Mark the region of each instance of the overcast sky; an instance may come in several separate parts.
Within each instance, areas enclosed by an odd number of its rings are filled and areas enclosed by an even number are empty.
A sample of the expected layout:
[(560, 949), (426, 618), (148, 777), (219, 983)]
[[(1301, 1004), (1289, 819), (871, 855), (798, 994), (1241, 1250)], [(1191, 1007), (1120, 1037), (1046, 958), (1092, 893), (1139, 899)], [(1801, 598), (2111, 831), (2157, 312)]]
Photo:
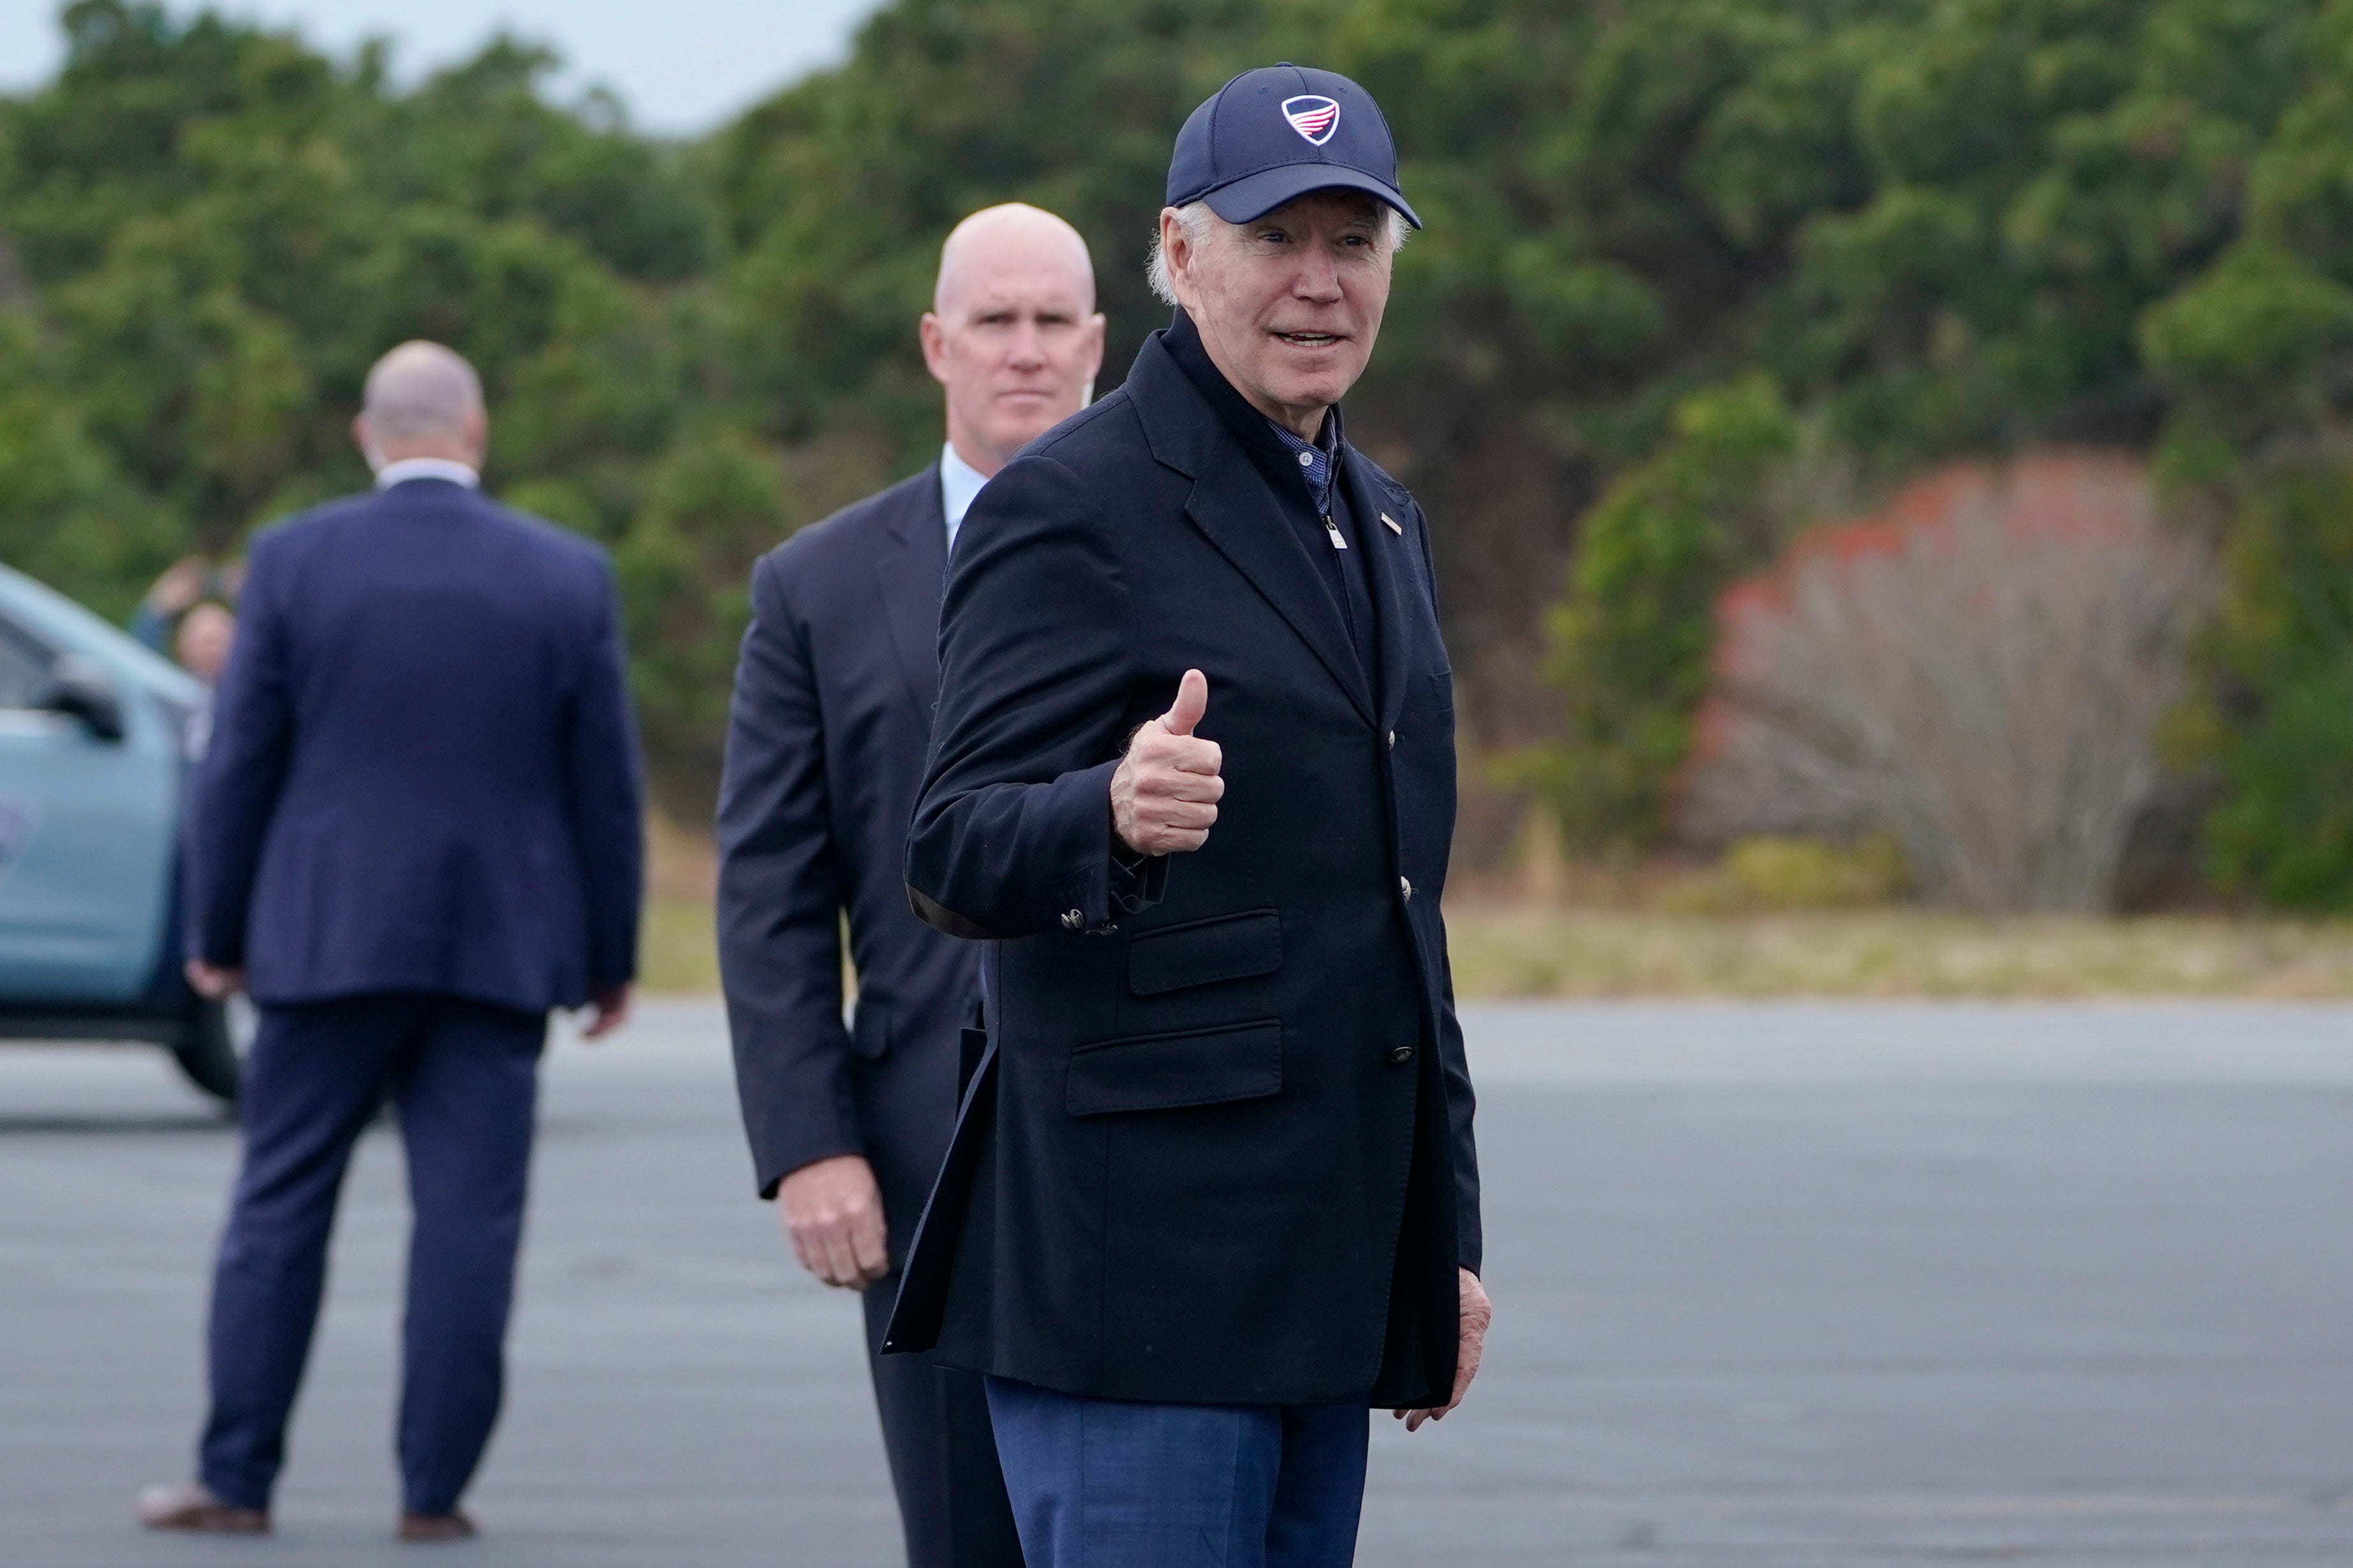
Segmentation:
[[(222, 0), (212, 8), (280, 26), (296, 26), (315, 44), (342, 55), (368, 35), (385, 35), (396, 39), (396, 66), (404, 79), (469, 55), (498, 27), (554, 45), (570, 64), (562, 89), (599, 82), (617, 89), (639, 126), (669, 135), (703, 132), (782, 84), (843, 58), (857, 26), (881, 0)], [(61, 50), (55, 18), (60, 0), (0, 0), (0, 91), (18, 90), (45, 79), (57, 67)], [(172, 0), (170, 10), (185, 16), (198, 6)]]

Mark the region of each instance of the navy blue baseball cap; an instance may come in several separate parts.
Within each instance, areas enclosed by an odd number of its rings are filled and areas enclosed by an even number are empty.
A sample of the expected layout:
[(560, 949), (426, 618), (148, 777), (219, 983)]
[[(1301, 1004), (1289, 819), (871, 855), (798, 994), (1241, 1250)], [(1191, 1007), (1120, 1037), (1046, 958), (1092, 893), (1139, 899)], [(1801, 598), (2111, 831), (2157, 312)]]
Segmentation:
[(1396, 209), (1417, 229), (1421, 224), (1398, 188), (1396, 150), (1385, 121), (1370, 95), (1345, 76), (1284, 63), (1240, 74), (1191, 113), (1177, 135), (1167, 178), (1166, 205), (1176, 207), (1204, 200), (1217, 216), (1231, 223), (1245, 223), (1309, 191), (1337, 188), (1363, 191)]

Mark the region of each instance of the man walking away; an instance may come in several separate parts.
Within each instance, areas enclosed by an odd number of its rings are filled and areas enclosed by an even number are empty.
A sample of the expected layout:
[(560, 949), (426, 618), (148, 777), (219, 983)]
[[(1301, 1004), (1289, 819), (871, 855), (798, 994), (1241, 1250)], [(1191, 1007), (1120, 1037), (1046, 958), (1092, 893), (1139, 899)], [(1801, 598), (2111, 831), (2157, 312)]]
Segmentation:
[(475, 1533), (459, 1505), (496, 1419), (533, 1123), (537, 1065), (549, 1009), (594, 1003), (591, 1037), (616, 1027), (629, 1005), (641, 878), (641, 788), (611, 573), (599, 550), (479, 494), (488, 422), (473, 369), (445, 347), (411, 342), (373, 368), (354, 433), (378, 479), (375, 494), (334, 502), (261, 533), (250, 552), (241, 617), (195, 802), (191, 984), (209, 997), (246, 988), (260, 1015), (240, 1100), (244, 1154), (214, 1279), (208, 1337), (211, 1401), (194, 1483), (142, 1494), (138, 1513), (153, 1529), (265, 1533), (289, 1420), (320, 1307), (333, 1207), (354, 1141), (387, 1099), (398, 1111), (414, 1207), (397, 1435), (403, 1541), (446, 1541)]
[(1455, 1408), (1475, 1373), (1486, 1325), (1471, 1084), (1452, 1003), (1440, 907), (1455, 811), (1453, 703), (1423, 514), (1410, 495), (1347, 442), (1338, 405), (1370, 358), (1409, 211), (1379, 109), (1346, 78), (1284, 65), (1244, 73), (1193, 113), (1174, 148), (1153, 278), (1177, 317), (1144, 345), (1121, 389), (1030, 447), (987, 488), (965, 523), (944, 600), (934, 746), (910, 837), (907, 883), (916, 908), (939, 929), (985, 942), (989, 1045), (908, 1264), (888, 1344), (982, 1373), (1029, 1568), (1343, 1568), (1354, 1556), (1373, 1406), (1419, 1427)]
[[(911, 1568), (1018, 1568), (1021, 1559), (977, 1377), (879, 1353), (900, 1260), (947, 1142), (959, 1090), (961, 1032), (976, 997), (975, 950), (927, 928), (909, 912), (902, 885), (905, 835), (923, 767), (934, 696), (942, 583), (951, 542), (974, 496), (1020, 447), (1082, 405), (1102, 357), (1103, 332), (1084, 241), (1060, 218), (1021, 205), (987, 208), (959, 224), (944, 247), (933, 311), (920, 324), (926, 361), (945, 389), (947, 439), (936, 465), (800, 532), (759, 562), (753, 577), (754, 617), (740, 657), (719, 818), (721, 950), (743, 1107), (761, 1195), (776, 1197), (793, 1250), (820, 1280), (864, 1291), (872, 1375)], [(859, 984), (854, 1026), (843, 1027), (840, 931), (845, 915)]]

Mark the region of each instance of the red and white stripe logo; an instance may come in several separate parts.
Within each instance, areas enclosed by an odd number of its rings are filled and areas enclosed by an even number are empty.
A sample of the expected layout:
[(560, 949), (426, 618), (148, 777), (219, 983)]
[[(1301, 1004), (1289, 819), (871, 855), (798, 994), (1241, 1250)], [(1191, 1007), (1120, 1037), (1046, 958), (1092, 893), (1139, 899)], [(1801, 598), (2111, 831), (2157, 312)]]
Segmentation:
[(1294, 130), (1312, 144), (1320, 147), (1329, 141), (1336, 130), (1340, 109), (1335, 100), (1324, 96), (1306, 95), (1287, 99), (1280, 106), (1282, 113)]

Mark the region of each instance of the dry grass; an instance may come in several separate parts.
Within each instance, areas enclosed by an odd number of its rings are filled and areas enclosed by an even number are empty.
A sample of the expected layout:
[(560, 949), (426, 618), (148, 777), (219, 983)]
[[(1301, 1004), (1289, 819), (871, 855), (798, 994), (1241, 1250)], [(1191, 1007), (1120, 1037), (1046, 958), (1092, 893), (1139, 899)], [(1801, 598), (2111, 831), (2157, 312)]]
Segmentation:
[(647, 818), (647, 901), (641, 923), (639, 952), (640, 985), (649, 992), (674, 994), (712, 993), (720, 989), (712, 904), (715, 889), (715, 853), (709, 835), (679, 828), (656, 812)]
[(2353, 923), (2173, 916), (2125, 920), (2049, 917), (1991, 919), (1900, 907), (1846, 911), (1737, 915), (1674, 914), (1648, 910), (1459, 906), (1449, 909), (1450, 943), (1458, 992), (1470, 997), (1689, 997), (1883, 996), (2003, 998), (2197, 996), (2316, 999), (2353, 998)]
[[(1841, 997), (2046, 998), (2147, 996), (2353, 999), (2353, 921), (2237, 918), (2197, 913), (2116, 921), (2083, 917), (1984, 918), (1895, 903), (1848, 909), (1777, 909), (1796, 894), (1813, 900), (1841, 891), (1822, 879), (1841, 867), (1807, 865), (1797, 877), (1779, 857), (1735, 855), (1716, 863), (1658, 861), (1623, 867), (1565, 863), (1549, 850), (1533, 857), (1540, 875), (1458, 884), (1447, 905), (1452, 969), (1461, 997)], [(649, 822), (649, 895), (640, 949), (641, 985), (650, 993), (709, 994), (720, 986), (711, 904), (714, 878), (709, 838)]]
[(720, 988), (712, 905), (707, 901), (665, 895), (658, 891), (649, 898), (641, 925), (639, 951), (640, 985), (649, 992), (670, 994), (714, 993)]
[[(2173, 916), (2126, 921), (2057, 918), (1992, 920), (1899, 907), (1852, 911), (1738, 915), (1458, 903), (1448, 914), (1457, 989), (1464, 998), (1888, 996), (2008, 998), (2161, 995), (2319, 999), (2353, 998), (2353, 923)], [(719, 985), (710, 909), (702, 900), (659, 895), (649, 902), (640, 961), (645, 989), (663, 993), (711, 993)]]

